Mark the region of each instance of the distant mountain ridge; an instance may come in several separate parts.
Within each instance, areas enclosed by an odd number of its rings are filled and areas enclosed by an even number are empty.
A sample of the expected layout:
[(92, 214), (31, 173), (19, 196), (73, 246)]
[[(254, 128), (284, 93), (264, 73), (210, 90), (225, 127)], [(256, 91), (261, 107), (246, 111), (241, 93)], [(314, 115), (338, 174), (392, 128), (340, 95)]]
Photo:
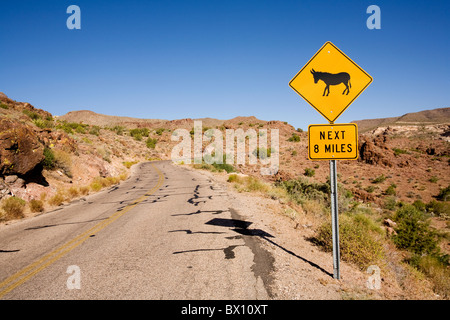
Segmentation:
[(374, 129), (378, 127), (388, 126), (417, 125), (424, 125), (443, 124), (450, 123), (450, 108), (436, 108), (438, 109), (426, 110), (412, 113), (408, 113), (401, 116), (395, 117), (372, 119), (357, 120), (352, 122), (357, 124), (359, 132), (365, 132)]
[(81, 110), (79, 111), (71, 111), (62, 116), (59, 116), (58, 119), (70, 122), (84, 123), (89, 125), (108, 126), (112, 127), (113, 126), (119, 125), (127, 127), (166, 127), (164, 128), (181, 127), (184, 125), (191, 127), (194, 120), (201, 120), (204, 127), (214, 127), (229, 124), (248, 123), (266, 123), (267, 121), (258, 119), (253, 116), (249, 116), (245, 117), (241, 116), (227, 120), (223, 120), (206, 117), (207, 118), (191, 119), (192, 118), (170, 120), (158, 119), (149, 119), (137, 118), (122, 116), (116, 116), (100, 114), (89, 110)]
[[(253, 123), (267, 123), (268, 121), (259, 119), (253, 116), (241, 116), (226, 120), (210, 118), (190, 119), (192, 118), (171, 120), (157, 119), (150, 119), (136, 118), (124, 116), (118, 116), (106, 115), (87, 110), (81, 110), (79, 111), (72, 111), (57, 118), (70, 122), (74, 122), (102, 126), (111, 126), (119, 125), (127, 127), (164, 127), (169, 128), (176, 127), (191, 126), (194, 120), (201, 120), (204, 126), (211, 127), (242, 123), (246, 124)], [(357, 120), (351, 122), (358, 124), (358, 131), (362, 133), (381, 127), (392, 126), (415, 126), (441, 124), (450, 124), (450, 108), (438, 108), (435, 109), (405, 114), (401, 116), (395, 117), (371, 119)]]

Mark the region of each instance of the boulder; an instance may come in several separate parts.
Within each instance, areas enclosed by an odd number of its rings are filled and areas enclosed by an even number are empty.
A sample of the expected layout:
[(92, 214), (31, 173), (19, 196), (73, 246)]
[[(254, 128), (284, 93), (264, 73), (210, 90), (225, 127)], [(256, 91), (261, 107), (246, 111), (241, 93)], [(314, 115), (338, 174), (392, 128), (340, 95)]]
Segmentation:
[(14, 119), (2, 118), (0, 121), (0, 175), (24, 175), (36, 167), (44, 158), (43, 152), (44, 148), (38, 137), (31, 126)]
[(387, 166), (392, 167), (393, 165), (392, 161), (388, 158), (387, 154), (386, 149), (388, 149), (384, 143), (384, 139), (377, 138), (372, 141), (371, 140), (362, 138), (361, 140), (359, 153), (360, 153), (359, 161), (365, 162), (369, 164)]

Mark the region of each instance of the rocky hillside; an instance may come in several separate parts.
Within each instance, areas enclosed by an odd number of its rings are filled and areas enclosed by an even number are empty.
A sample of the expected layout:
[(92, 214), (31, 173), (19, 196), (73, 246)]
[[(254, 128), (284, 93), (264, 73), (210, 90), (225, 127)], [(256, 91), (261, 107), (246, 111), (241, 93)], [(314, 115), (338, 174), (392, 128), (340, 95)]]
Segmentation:
[[(170, 159), (172, 148), (179, 142), (171, 140), (172, 132), (177, 129), (193, 130), (194, 119), (163, 120), (157, 119), (142, 119), (104, 115), (89, 111), (75, 111), (57, 117), (28, 103), (14, 101), (2, 94), (0, 98), (0, 175), (1, 196), (16, 195), (28, 201), (45, 193), (50, 196), (71, 185), (88, 185), (97, 177), (117, 176), (127, 171), (127, 164), (147, 159)], [(449, 107), (410, 114), (394, 118), (356, 121), (360, 128), (376, 127), (361, 134), (359, 138), (360, 158), (356, 161), (339, 161), (338, 168), (341, 182), (360, 199), (381, 202), (385, 197), (387, 188), (396, 185), (396, 195), (400, 200), (411, 202), (418, 199), (428, 202), (450, 183), (449, 166), (450, 151), (449, 144), (450, 134)], [(325, 181), (329, 173), (328, 162), (310, 161), (307, 157), (307, 133), (297, 130), (286, 122), (260, 120), (254, 117), (238, 117), (228, 120), (202, 118), (203, 132), (210, 128), (222, 130), (224, 138), (226, 129), (260, 130), (265, 128), (270, 136), (270, 129), (278, 129), (280, 134), (279, 171), (275, 176), (260, 176), (261, 164), (234, 166), (237, 171), (271, 181), (287, 180), (308, 174), (312, 180)], [(382, 181), (374, 183), (380, 176)]]

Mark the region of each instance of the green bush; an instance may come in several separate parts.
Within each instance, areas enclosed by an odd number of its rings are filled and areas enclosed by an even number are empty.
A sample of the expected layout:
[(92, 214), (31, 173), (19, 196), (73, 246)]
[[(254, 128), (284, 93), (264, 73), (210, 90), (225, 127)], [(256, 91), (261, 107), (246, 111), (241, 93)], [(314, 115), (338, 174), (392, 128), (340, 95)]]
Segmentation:
[(377, 177), (371, 181), (373, 182), (371, 183), (375, 183), (375, 184), (384, 182), (386, 179), (386, 178), (383, 173), (381, 176)]
[(405, 205), (396, 212), (394, 219), (397, 224), (397, 228), (394, 230), (398, 233), (392, 238), (396, 246), (401, 249), (405, 249), (416, 254), (428, 254), (436, 252), (438, 249), (438, 242), (436, 233), (430, 228), (429, 218), (426, 213), (419, 211), (414, 205)]
[(214, 163), (213, 165), (216, 169), (220, 170), (224, 170), (228, 173), (235, 172), (235, 168), (232, 165), (224, 163), (225, 164), (218, 164)]
[(396, 156), (397, 156), (401, 154), (405, 154), (408, 152), (405, 150), (397, 148), (393, 148), (394, 154)]
[(37, 113), (33, 111), (29, 110), (25, 110), (27, 109), (23, 110), (23, 113), (33, 120), (36, 120), (41, 118), (41, 116)]
[(157, 138), (153, 139), (149, 137), (146, 141), (146, 145), (148, 148), (155, 149), (157, 141), (159, 140), (155, 139)]
[(95, 125), (93, 127), (92, 125), (89, 131), (89, 134), (99, 136), (100, 132), (100, 127)]
[(38, 127), (42, 129), (51, 128), (55, 127), (54, 126), (54, 124), (53, 120), (46, 120), (39, 118), (34, 120), (33, 119), (33, 123)]
[(64, 131), (69, 134), (73, 134), (75, 129), (75, 132), (83, 134), (87, 132), (86, 131), (89, 126), (86, 124), (78, 123), (74, 122), (70, 123), (65, 121), (58, 121), (58, 122), (55, 127), (57, 128), (55, 129), (60, 129)]
[(315, 174), (315, 170), (310, 168), (305, 168), (304, 171), (304, 175), (309, 177), (313, 177)]
[(408, 262), (420, 271), (427, 275), (428, 279), (430, 279), (433, 286), (433, 290), (437, 293), (443, 296), (444, 299), (450, 299), (450, 280), (449, 255), (428, 255), (424, 256), (416, 255)]
[(383, 204), (383, 208), (387, 210), (395, 210), (397, 202), (395, 197), (393, 196), (389, 196), (385, 198)]
[(300, 136), (295, 133), (292, 133), (292, 135), (288, 140), (288, 141), (293, 142), (300, 142)]
[(438, 200), (445, 201), (450, 201), (450, 185), (445, 188), (440, 189), (440, 191), (437, 197)]
[(118, 125), (116, 125), (116, 126), (108, 128), (106, 128), (114, 132), (118, 135), (123, 135), (124, 130), (125, 132), (125, 127)]
[(136, 140), (141, 141), (142, 139), (142, 137), (148, 137), (149, 135), (149, 129), (147, 128), (134, 128), (136, 129), (131, 129), (129, 130), (130, 136), (134, 137)]
[(391, 184), (385, 191), (386, 196), (387, 195), (392, 195), (390, 196), (396, 195), (396, 189), (395, 191), (396, 186), (395, 184)]
[(450, 216), (450, 202), (446, 201), (447, 202), (443, 202), (432, 200), (426, 206), (426, 210), (431, 214), (448, 219)]
[(253, 155), (258, 158), (261, 159), (265, 159), (271, 157), (272, 150), (271, 149), (267, 149), (263, 147), (258, 147), (253, 151)]
[(214, 162), (211, 155), (206, 155), (208, 156), (204, 156), (207, 158), (207, 162), (212, 163), (210, 164), (204, 162), (200, 165), (193, 166), (196, 168), (205, 169), (213, 171), (221, 171), (225, 170), (228, 173), (234, 172), (236, 171), (234, 167), (230, 164), (226, 164), (226, 155), (223, 155), (223, 158), (222, 163), (218, 163)]
[(432, 176), (428, 181), (433, 183), (437, 183), (438, 179), (439, 180), (436, 176)]
[(298, 203), (302, 203), (306, 200), (316, 200), (324, 204), (329, 203), (329, 196), (331, 188), (329, 183), (311, 183), (305, 178), (299, 177), (301, 178), (286, 181), (278, 182), (276, 185), (286, 190), (290, 198), (294, 201)]
[(42, 164), (45, 169), (49, 169), (50, 170), (54, 168), (55, 168), (56, 163), (55, 156), (53, 152), (50, 148), (44, 148), (43, 155), (44, 153), (44, 159), (42, 160)]
[[(340, 255), (342, 260), (353, 263), (363, 270), (367, 268), (369, 265), (376, 264), (383, 259), (384, 255), (383, 245), (379, 231), (379, 227), (374, 224), (368, 217), (363, 214), (350, 215), (348, 214), (339, 215), (339, 229)], [(318, 245), (328, 252), (332, 251), (333, 247), (331, 222), (327, 221), (320, 226), (316, 235), (312, 240)]]

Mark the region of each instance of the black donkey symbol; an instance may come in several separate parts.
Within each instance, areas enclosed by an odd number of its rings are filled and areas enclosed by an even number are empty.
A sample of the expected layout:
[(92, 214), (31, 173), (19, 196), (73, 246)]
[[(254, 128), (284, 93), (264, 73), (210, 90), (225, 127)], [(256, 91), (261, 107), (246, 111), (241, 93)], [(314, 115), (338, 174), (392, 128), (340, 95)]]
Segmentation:
[(313, 69), (310, 71), (313, 75), (314, 79), (314, 83), (316, 83), (320, 80), (324, 81), (326, 85), (326, 86), (324, 90), (323, 96), (328, 96), (330, 91), (329, 86), (332, 85), (337, 85), (341, 83), (343, 83), (346, 87), (342, 93), (348, 95), (349, 91), (349, 88), (351, 88), (350, 80), (350, 76), (348, 73), (344, 72), (334, 74), (326, 72), (317, 72)]

